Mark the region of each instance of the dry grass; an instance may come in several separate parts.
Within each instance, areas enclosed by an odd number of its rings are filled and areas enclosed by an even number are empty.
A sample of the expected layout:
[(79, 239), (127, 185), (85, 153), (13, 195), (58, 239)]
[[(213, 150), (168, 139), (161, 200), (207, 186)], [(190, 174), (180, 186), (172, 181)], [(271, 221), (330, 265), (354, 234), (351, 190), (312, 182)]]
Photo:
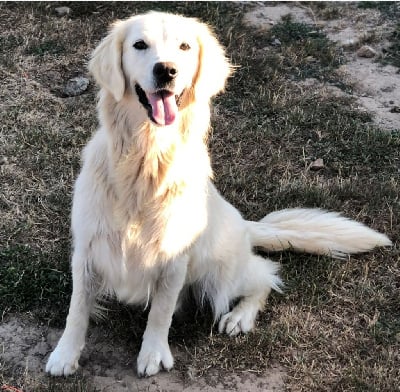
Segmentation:
[[(301, 80), (309, 76), (340, 85), (341, 81), (334, 69), (343, 61), (336, 49), (323, 35), (312, 33), (309, 27), (286, 20), (271, 33), (260, 34), (244, 28), (240, 23), (243, 6), (218, 3), (117, 3), (74, 3), (72, 17), (58, 18), (53, 11), (56, 3), (21, 4), (3, 3), (0, 7), (0, 161), (0, 310), (1, 315), (29, 312), (39, 321), (58, 326), (63, 325), (71, 289), (69, 270), (69, 217), (72, 186), (78, 172), (80, 151), (96, 126), (94, 86), (81, 96), (61, 99), (59, 91), (69, 78), (86, 72), (85, 64), (91, 50), (105, 33), (105, 27), (110, 21), (145, 9), (164, 8), (199, 17), (215, 26), (234, 63), (241, 64), (225, 95), (216, 99), (211, 147), (217, 184), (222, 193), (250, 219), (258, 219), (271, 210), (293, 206), (323, 207), (340, 211), (388, 234), (396, 243), (399, 239), (399, 165), (400, 137), (398, 132), (381, 132), (368, 125), (369, 117), (353, 108), (351, 100), (327, 96), (322, 92), (302, 87)], [(399, 253), (396, 248), (390, 251), (381, 250), (342, 262), (288, 253), (270, 255), (283, 263), (282, 273), (287, 285), (285, 295), (273, 295), (254, 333), (233, 340), (210, 333), (211, 321), (208, 314), (190, 312), (190, 317), (174, 322), (170, 340), (188, 354), (186, 359), (176, 363), (184, 378), (189, 366), (198, 375), (207, 375), (210, 369), (260, 372), (272, 364), (279, 364), (287, 369), (286, 389), (294, 391), (399, 391), (399, 278), (400, 274)], [(139, 311), (113, 305), (120, 316), (103, 324), (137, 347), (140, 343), (140, 333), (146, 316)], [(28, 390), (90, 390), (90, 385), (78, 378), (74, 381), (26, 382)], [(2, 382), (24, 383), (15, 369), (3, 367)], [(324, 158), (326, 168), (318, 172), (307, 170), (315, 158)], [(281, 37), (282, 47), (271, 47), (271, 34)], [(330, 16), (340, 12), (330, 7)]]

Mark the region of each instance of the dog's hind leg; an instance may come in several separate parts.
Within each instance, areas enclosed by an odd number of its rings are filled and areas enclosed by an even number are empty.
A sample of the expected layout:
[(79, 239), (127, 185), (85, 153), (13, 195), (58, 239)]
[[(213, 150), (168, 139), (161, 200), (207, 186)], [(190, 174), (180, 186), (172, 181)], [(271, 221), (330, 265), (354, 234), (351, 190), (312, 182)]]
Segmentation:
[(240, 276), (240, 280), (237, 287), (234, 297), (240, 299), (237, 305), (228, 313), (222, 316), (219, 323), (219, 333), (225, 332), (232, 337), (240, 333), (246, 333), (253, 329), (258, 312), (263, 309), (267, 298), (273, 288), (279, 292), (282, 283), (277, 273), (279, 269), (279, 265), (269, 260), (252, 254), (246, 268)]
[(57, 376), (73, 374), (77, 370), (79, 357), (84, 346), (86, 333), (89, 321), (89, 317), (95, 301), (95, 293), (93, 289), (93, 282), (91, 282), (91, 274), (88, 270), (89, 264), (88, 255), (85, 253), (80, 254), (75, 250), (72, 260), (73, 289), (69, 311), (64, 332), (55, 349), (51, 354), (46, 365), (46, 371), (52, 375)]

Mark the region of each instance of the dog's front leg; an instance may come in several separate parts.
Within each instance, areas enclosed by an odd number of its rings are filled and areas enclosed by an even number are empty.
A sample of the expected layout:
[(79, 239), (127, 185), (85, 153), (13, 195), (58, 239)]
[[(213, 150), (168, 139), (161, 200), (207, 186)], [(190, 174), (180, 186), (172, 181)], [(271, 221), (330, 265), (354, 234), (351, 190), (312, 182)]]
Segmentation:
[(90, 275), (87, 270), (87, 264), (88, 257), (85, 253), (81, 255), (75, 250), (72, 261), (73, 289), (70, 306), (65, 329), (56, 347), (49, 357), (46, 367), (46, 371), (52, 375), (57, 376), (67, 376), (74, 373), (78, 367), (78, 361), (85, 342), (85, 337), (89, 321), (89, 317), (94, 303), (95, 293), (92, 289), (92, 284)]
[(146, 329), (143, 336), (143, 340), (137, 361), (137, 370), (139, 376), (151, 376), (157, 374), (162, 366), (166, 371), (173, 367), (173, 358), (168, 343), (168, 334), (178, 297), (185, 281), (188, 260), (188, 256), (182, 256), (170, 262), (169, 262), (160, 275), (155, 292), (152, 299), (151, 307), (148, 318)]

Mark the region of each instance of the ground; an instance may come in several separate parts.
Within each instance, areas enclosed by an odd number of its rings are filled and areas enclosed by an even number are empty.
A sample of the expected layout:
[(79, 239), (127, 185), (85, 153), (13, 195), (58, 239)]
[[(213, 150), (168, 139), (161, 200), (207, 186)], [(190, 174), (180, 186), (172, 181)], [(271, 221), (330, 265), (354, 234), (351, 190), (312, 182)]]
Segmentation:
[[(400, 205), (398, 196), (400, 168), (400, 131), (399, 58), (400, 32), (398, 3), (178, 3), (62, 3), (68, 10), (58, 11), (59, 3), (0, 4), (0, 181), (2, 185), (0, 196), (0, 384), (5, 391), (285, 391), (400, 391), (400, 324), (398, 318), (400, 264), (398, 246)], [(176, 361), (174, 370), (146, 380), (135, 377), (135, 362), (147, 313), (108, 301), (104, 318), (92, 323), (77, 375), (68, 379), (47, 377), (43, 372), (45, 362), (62, 331), (71, 290), (69, 267), (69, 213), (73, 181), (79, 170), (79, 153), (96, 127), (95, 101), (96, 89), (85, 68), (88, 57), (112, 20), (152, 8), (174, 11), (203, 19), (214, 27), (232, 62), (238, 67), (226, 90), (213, 104), (213, 126), (210, 143), (217, 188), (249, 219), (259, 219), (270, 210), (298, 206), (317, 207), (338, 210), (389, 235), (395, 247), (340, 261), (288, 253), (267, 255), (280, 262), (286, 287), (283, 295), (273, 294), (253, 333), (231, 339), (217, 334), (207, 309), (199, 311), (189, 304), (186, 315), (175, 318), (169, 339)], [(65, 92), (74, 77), (83, 77), (85, 89), (74, 95)]]

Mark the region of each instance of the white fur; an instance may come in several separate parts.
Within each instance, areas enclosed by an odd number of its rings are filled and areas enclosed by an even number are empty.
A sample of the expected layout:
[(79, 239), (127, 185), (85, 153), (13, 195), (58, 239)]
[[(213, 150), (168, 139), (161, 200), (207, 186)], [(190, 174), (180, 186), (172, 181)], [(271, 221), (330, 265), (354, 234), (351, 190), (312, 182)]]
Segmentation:
[[(83, 166), (75, 186), (72, 214), (72, 226), (74, 249), (72, 260), (73, 290), (65, 331), (47, 363), (46, 371), (54, 375), (70, 375), (77, 369), (79, 356), (84, 344), (89, 317), (98, 295), (110, 294), (127, 303), (152, 304), (137, 363), (139, 375), (153, 376), (162, 368), (169, 369), (174, 365), (168, 342), (168, 332), (174, 311), (183, 288), (192, 286), (200, 302), (208, 300), (219, 323), (219, 331), (231, 335), (251, 331), (271, 289), (280, 291), (281, 281), (278, 275), (278, 264), (253, 254), (253, 246), (260, 246), (270, 250), (292, 249), (340, 257), (349, 253), (366, 251), (375, 247), (390, 245), (389, 238), (360, 224), (331, 213), (318, 210), (296, 209), (274, 212), (259, 222), (245, 221), (234, 207), (224, 200), (212, 184), (209, 157), (205, 141), (209, 125), (209, 99), (223, 89), (230, 67), (223, 50), (208, 27), (193, 19), (161, 13), (149, 13), (116, 23), (108, 35), (95, 50), (89, 67), (101, 89), (98, 108), (100, 127), (83, 152)], [(174, 94), (183, 96), (178, 119), (171, 125), (160, 127), (150, 121), (134, 90), (135, 83), (139, 83), (146, 92), (153, 92), (155, 88), (151, 74), (154, 64), (160, 61), (174, 62), (179, 72), (174, 88)], [(150, 48), (139, 52), (131, 46), (138, 39), (144, 39)], [(183, 40), (190, 45), (190, 50), (182, 51), (179, 47)], [(240, 300), (232, 310), (230, 306), (236, 298)]]

